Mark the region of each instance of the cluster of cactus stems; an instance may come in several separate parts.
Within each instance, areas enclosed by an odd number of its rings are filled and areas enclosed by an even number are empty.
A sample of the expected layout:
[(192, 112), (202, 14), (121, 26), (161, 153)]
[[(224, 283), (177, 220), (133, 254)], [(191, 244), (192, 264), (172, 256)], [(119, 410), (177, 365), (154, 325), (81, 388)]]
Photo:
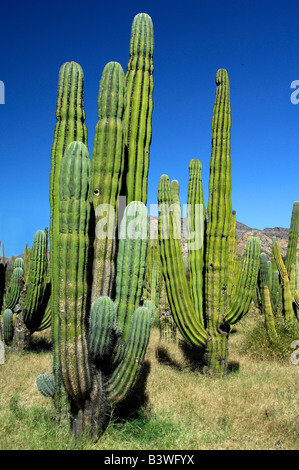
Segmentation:
[(212, 143), (210, 169), (208, 220), (205, 220), (205, 208), (203, 195), (201, 171), (202, 166), (199, 160), (193, 159), (189, 165), (188, 205), (189, 210), (188, 225), (189, 234), (188, 251), (188, 259), (190, 279), (188, 284), (181, 248), (180, 239), (177, 233), (180, 227), (180, 207), (177, 191), (173, 191), (167, 175), (161, 175), (158, 191), (159, 213), (159, 235), (164, 276), (169, 300), (173, 316), (180, 331), (186, 341), (199, 348), (204, 348), (205, 370), (210, 375), (222, 375), (226, 373), (228, 364), (228, 338), (231, 327), (249, 311), (257, 279), (259, 264), (260, 246), (257, 238), (252, 237), (247, 245), (241, 273), (239, 271), (239, 262), (234, 263), (239, 274), (232, 273), (230, 264), (235, 252), (235, 214), (232, 215), (231, 196), (230, 129), (231, 125), (229, 84), (228, 75), (225, 69), (218, 69), (216, 76), (217, 88), (212, 123)]
[(259, 305), (265, 316), (265, 324), (269, 338), (273, 341), (278, 338), (277, 332), (275, 326), (275, 318), (281, 314), (288, 326), (293, 326), (296, 317), (299, 320), (298, 316), (299, 270), (297, 255), (297, 247), (299, 232), (299, 202), (295, 201), (293, 206), (287, 251), (284, 261), (281, 254), (278, 242), (273, 237), (271, 260), (267, 260), (266, 253), (261, 253), (260, 258), (260, 267), (257, 288), (257, 305)]
[[(50, 237), (50, 264), (53, 355), (53, 374), (46, 373), (38, 376), (37, 387), (44, 395), (53, 397), (55, 406), (60, 415), (69, 415), (76, 436), (85, 431), (95, 436), (103, 431), (111, 408), (121, 401), (135, 384), (146, 351), (153, 319), (154, 305), (150, 302), (141, 303), (149, 239), (149, 217), (145, 206), (149, 151), (151, 134), (153, 29), (150, 17), (143, 13), (134, 17), (130, 51), (131, 55), (126, 76), (118, 62), (109, 62), (103, 70), (98, 94), (98, 116), (91, 162), (89, 156), (83, 97), (84, 78), (81, 67), (72, 61), (60, 67), (55, 130), (51, 158), (50, 195), (51, 214)], [(119, 227), (118, 226), (118, 196), (127, 195), (127, 204)], [(119, 229), (119, 236), (116, 240), (115, 228)]]
[[(47, 262), (47, 256), (48, 236), (47, 229), (44, 231), (40, 230), (35, 233), (31, 251), (28, 246), (24, 258), (16, 258), (14, 261), (14, 266), (9, 288), (5, 300), (5, 310), (2, 317), (3, 321), (11, 323), (11, 332), (10, 339), (7, 344), (11, 343), (13, 338), (15, 347), (19, 349), (28, 347), (31, 334), (37, 331), (41, 331), (47, 328), (51, 325), (52, 316), (49, 303), (50, 295), (50, 282), (48, 277)], [(12, 312), (14, 322), (10, 321), (7, 313)], [(14, 327), (17, 326), (18, 334), (14, 336)], [(27, 256), (29, 251), (32, 257)], [(27, 275), (27, 282), (24, 280)], [(24, 340), (26, 335), (27, 341)], [(4, 314), (6, 311), (6, 319)], [(17, 346), (20, 342), (21, 346)]]

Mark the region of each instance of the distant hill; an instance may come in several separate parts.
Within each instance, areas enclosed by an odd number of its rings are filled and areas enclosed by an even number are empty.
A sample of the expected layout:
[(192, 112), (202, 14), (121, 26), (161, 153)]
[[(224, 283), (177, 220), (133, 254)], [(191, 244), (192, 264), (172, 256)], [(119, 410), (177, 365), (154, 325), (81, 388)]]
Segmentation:
[[(268, 258), (270, 258), (272, 247), (272, 238), (276, 236), (276, 240), (279, 244), (282, 256), (285, 256), (288, 244), (289, 234), (289, 228), (276, 227), (272, 228), (266, 228), (262, 230), (252, 228), (240, 222), (236, 222), (236, 235), (238, 239), (238, 247), (237, 251), (243, 257), (248, 239), (252, 236), (259, 238), (261, 246), (261, 251), (267, 254)], [(186, 229), (184, 230), (186, 226), (186, 219), (182, 219), (182, 249), (185, 254), (187, 253), (187, 248)], [(151, 237), (153, 239), (158, 230), (158, 217), (150, 216)], [(12, 266), (11, 258), (6, 258), (8, 261), (8, 269)], [(18, 257), (24, 258), (24, 254), (20, 254), (14, 256), (15, 260)], [(299, 240), (298, 242), (297, 252), (299, 256)]]

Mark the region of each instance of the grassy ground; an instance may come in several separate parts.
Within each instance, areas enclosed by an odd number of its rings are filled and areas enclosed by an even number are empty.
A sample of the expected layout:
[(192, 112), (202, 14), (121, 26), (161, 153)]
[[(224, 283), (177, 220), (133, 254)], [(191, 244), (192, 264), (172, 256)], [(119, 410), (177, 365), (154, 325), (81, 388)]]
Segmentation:
[[(38, 373), (51, 369), (51, 353), (46, 348), (19, 356), (6, 351), (6, 363), (0, 367), (0, 450), (70, 449), (119, 450), (164, 450), (229, 449), (233, 450), (248, 449), (270, 450), (274, 449), (299, 450), (299, 383), (298, 379), (299, 365), (292, 364), (289, 358), (280, 359), (269, 354), (259, 357), (250, 345), (246, 347), (246, 337), (256, 323), (255, 314), (249, 314), (230, 337), (230, 357), (232, 372), (224, 379), (207, 378), (193, 371), (178, 345), (159, 342), (159, 330), (153, 329), (146, 359), (150, 372), (147, 378), (147, 402), (134, 417), (125, 421), (117, 420), (112, 416), (107, 430), (98, 442), (74, 441), (67, 425), (55, 422), (52, 401), (44, 398), (36, 391), (35, 378)], [(47, 342), (41, 342), (37, 337), (37, 343), (47, 347)], [(290, 347), (290, 357), (293, 351)]]

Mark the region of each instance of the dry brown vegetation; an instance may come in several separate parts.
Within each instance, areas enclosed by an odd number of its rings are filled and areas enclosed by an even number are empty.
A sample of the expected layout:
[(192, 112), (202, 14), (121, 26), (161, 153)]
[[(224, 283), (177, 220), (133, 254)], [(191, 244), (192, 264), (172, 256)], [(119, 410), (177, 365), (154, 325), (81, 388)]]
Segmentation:
[(153, 329), (146, 359), (150, 369), (147, 379), (146, 390), (147, 402), (136, 416), (126, 421), (112, 420), (105, 433), (97, 443), (85, 441), (75, 443), (66, 426), (58, 426), (53, 420), (53, 410), (51, 401), (44, 398), (36, 391), (35, 378), (38, 373), (51, 369), (51, 351), (36, 351), (20, 356), (7, 352), (5, 365), (0, 365), (0, 449), (112, 449), (149, 450), (242, 449), (282, 449), (295, 450), (299, 448), (299, 386), (298, 379), (299, 365), (292, 364), (290, 359), (277, 360), (268, 356), (259, 361), (253, 351), (244, 351), (245, 336), (256, 320), (254, 314), (250, 314), (240, 324), (230, 338), (230, 361), (232, 366), (230, 374), (224, 379), (208, 378), (194, 370), (179, 345), (160, 342), (158, 328)]

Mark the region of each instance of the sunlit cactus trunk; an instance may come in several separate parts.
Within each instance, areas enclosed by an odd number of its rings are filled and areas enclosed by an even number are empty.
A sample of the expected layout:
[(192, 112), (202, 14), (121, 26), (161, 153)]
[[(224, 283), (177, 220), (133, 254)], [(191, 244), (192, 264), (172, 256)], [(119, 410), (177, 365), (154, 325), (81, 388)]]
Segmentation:
[(150, 16), (144, 13), (141, 13), (135, 16), (132, 27), (130, 46), (130, 58), (127, 67), (126, 79), (127, 101), (127, 105), (125, 111), (124, 120), (128, 133), (128, 154), (125, 172), (127, 204), (132, 201), (142, 201), (145, 205), (147, 201), (147, 179), (149, 167), (149, 155), (152, 133), (152, 122), (153, 101), (152, 97), (154, 85), (152, 75), (154, 70), (153, 61), (154, 42), (153, 31), (153, 25)]
[[(80, 65), (74, 62), (66, 62), (61, 67), (59, 73), (57, 102), (56, 105), (56, 123), (52, 148), (51, 155), (50, 193), (49, 194), (51, 213), (50, 232), (50, 267), (51, 271), (50, 275), (51, 287), (51, 307), (53, 314), (52, 333), (54, 337), (58, 335), (58, 316), (55, 312), (55, 307), (57, 304), (59, 284), (58, 281), (58, 255), (57, 238), (59, 231), (59, 186), (60, 168), (62, 159), (67, 146), (73, 141), (80, 141), (87, 144), (87, 129), (85, 123), (84, 101), (83, 97), (84, 91), (84, 78), (82, 69)], [(59, 352), (57, 348), (57, 344), (54, 340), (54, 353), (53, 364), (56, 381), (56, 386), (58, 391), (55, 396), (55, 402), (57, 410), (64, 409), (68, 414), (68, 400), (66, 395), (61, 388)]]

